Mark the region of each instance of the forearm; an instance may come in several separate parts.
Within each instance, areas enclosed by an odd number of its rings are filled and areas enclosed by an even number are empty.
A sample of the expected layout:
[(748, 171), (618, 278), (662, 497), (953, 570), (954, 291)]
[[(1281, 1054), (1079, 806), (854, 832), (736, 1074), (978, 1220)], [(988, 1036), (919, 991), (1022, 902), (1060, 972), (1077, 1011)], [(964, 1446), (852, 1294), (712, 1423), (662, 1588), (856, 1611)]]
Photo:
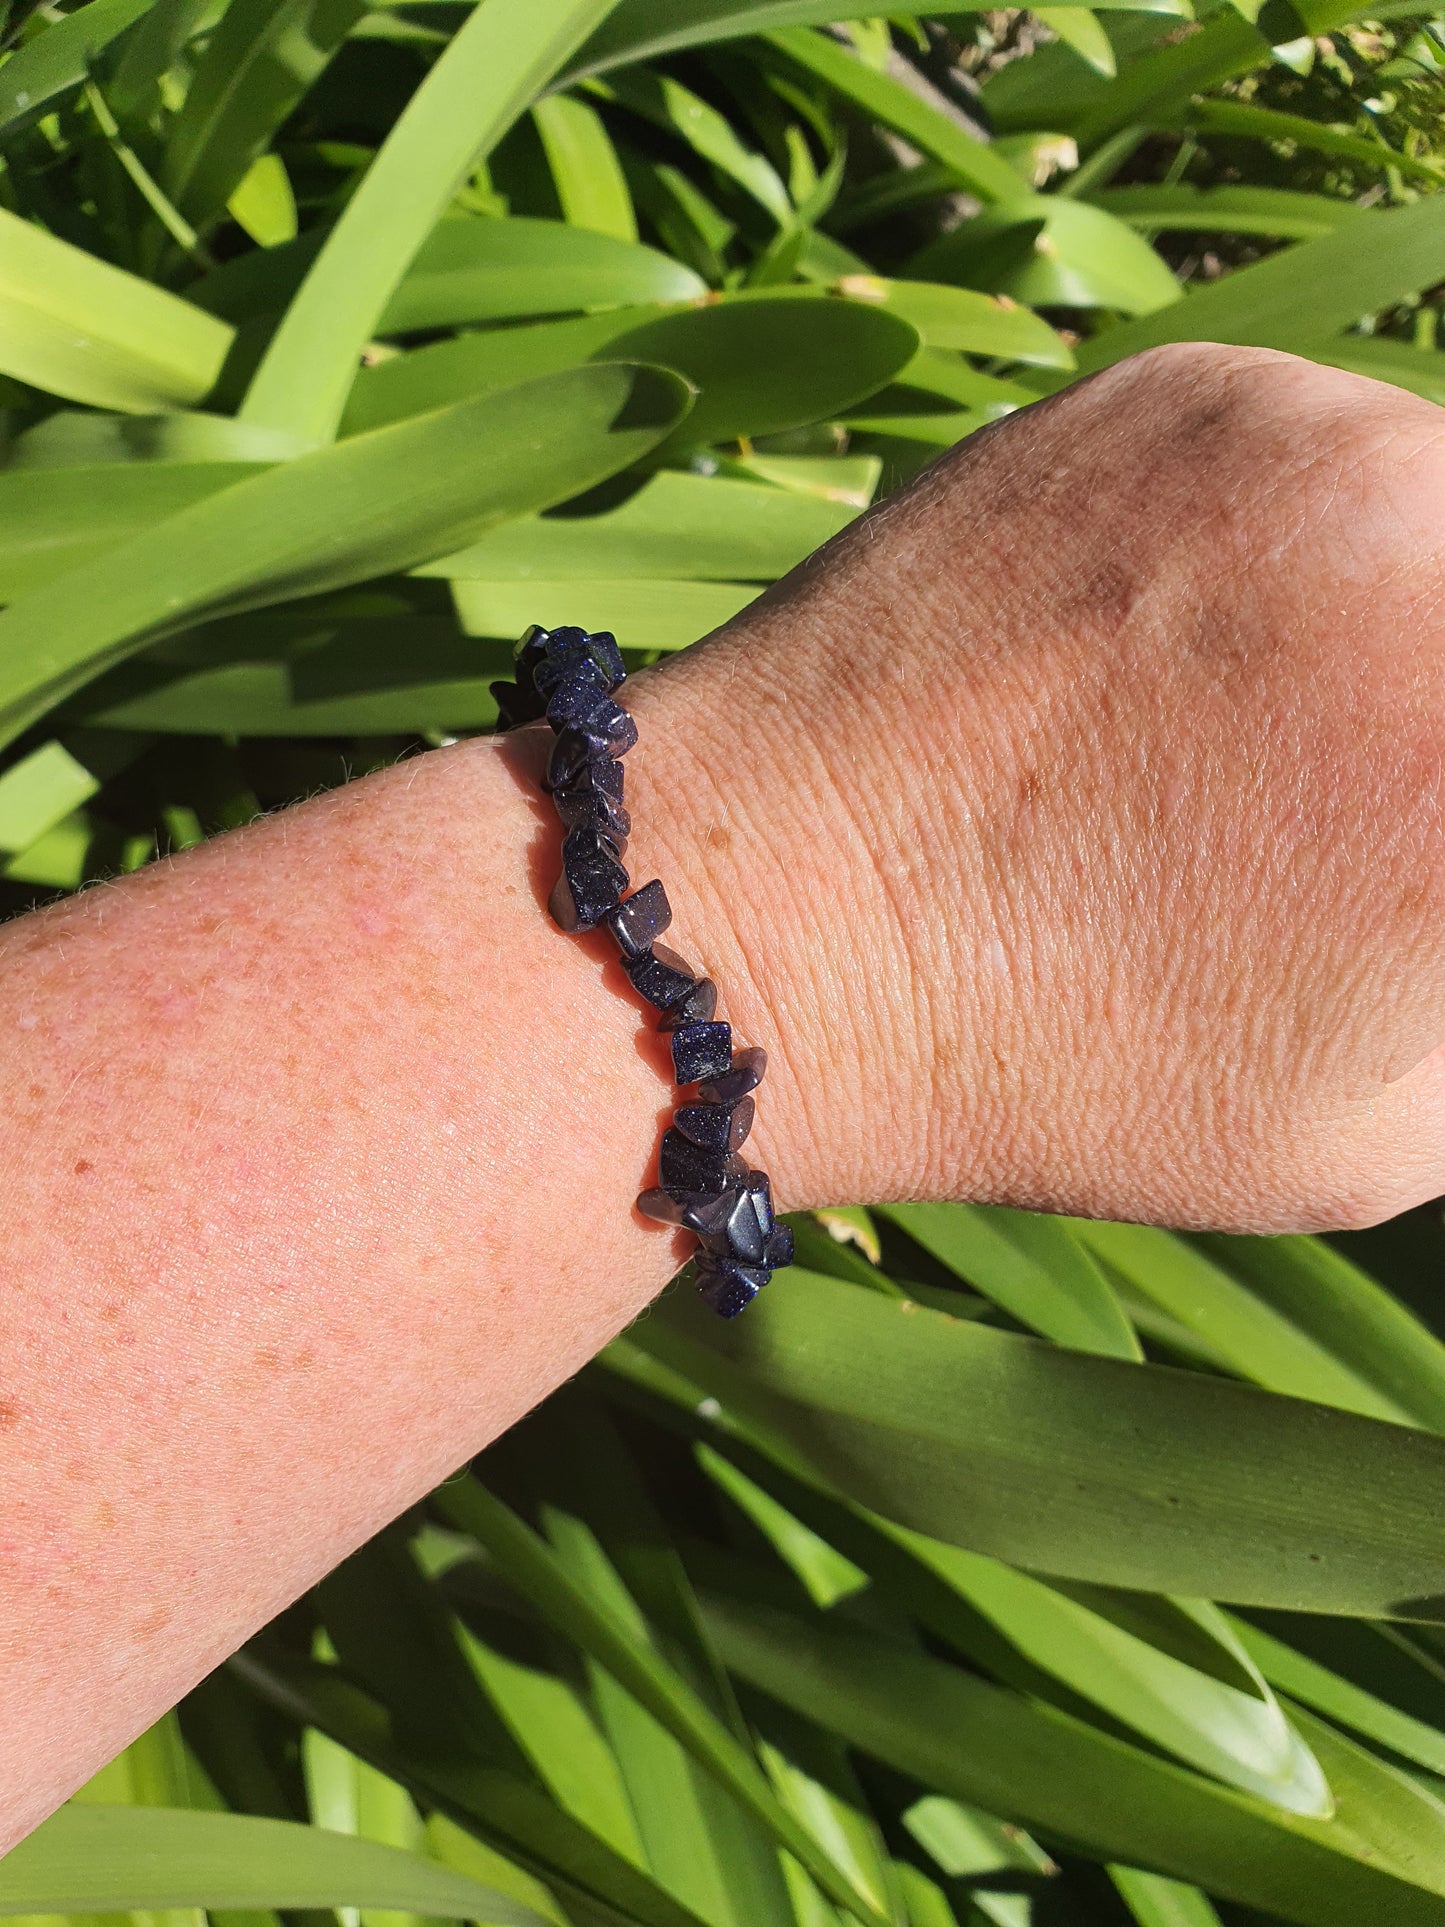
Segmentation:
[[(663, 878), (676, 916), (667, 940), (714, 976), (739, 1040), (770, 1052), (748, 1160), (768, 1170), (784, 1209), (860, 1197), (963, 1197), (1109, 1216), (1260, 1231), (1369, 1223), (1440, 1191), (1445, 1130), (1445, 894), (1437, 410), (1356, 379), (1250, 351), (1190, 349), (1144, 357), (966, 444), (706, 644), (627, 686), (641, 739), (627, 759), (633, 881)], [(0, 1428), (7, 1501), (0, 1603), (0, 1838), (15, 1836), (277, 1609), (593, 1355), (665, 1282), (688, 1245), (635, 1213), (674, 1094), (665, 1053), (604, 935), (564, 937), (545, 914), (561, 837), (535, 782), (544, 744), (521, 737), (428, 755), (0, 933), (0, 1173), (7, 1202)], [(1291, 489), (1290, 539), (1258, 559)]]
[[(0, 943), (0, 1032), (8, 1045), (0, 1146), (7, 1214), (0, 1442), (7, 1500), (0, 1641), (0, 1837), (14, 1838), (275, 1611), (582, 1364), (661, 1288), (688, 1243), (635, 1213), (673, 1093), (666, 1055), (604, 937), (565, 938), (542, 909), (557, 869), (558, 831), (534, 781), (541, 745), (526, 738), (435, 752), (11, 928)], [(734, 868), (750, 837), (709, 772), (737, 720), (685, 676), (637, 688), (642, 740), (628, 762), (634, 881), (662, 874), (676, 907), (673, 941), (714, 970), (740, 1038), (774, 1052), (749, 1157), (770, 1169), (785, 1207), (828, 1183), (769, 994), (816, 1003), (748, 961), (783, 909), (766, 862)], [(802, 1048), (830, 1030), (840, 1043), (835, 1090), (849, 1044), (829, 1011), (810, 1009)]]

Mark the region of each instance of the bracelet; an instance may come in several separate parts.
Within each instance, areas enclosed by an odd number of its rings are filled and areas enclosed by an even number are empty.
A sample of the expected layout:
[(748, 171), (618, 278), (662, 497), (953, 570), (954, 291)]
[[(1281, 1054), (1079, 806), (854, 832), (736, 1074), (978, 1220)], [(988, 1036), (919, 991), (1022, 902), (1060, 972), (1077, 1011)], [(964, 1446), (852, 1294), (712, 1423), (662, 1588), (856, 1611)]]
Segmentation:
[(653, 1220), (690, 1229), (699, 1239), (696, 1278), (703, 1299), (724, 1318), (737, 1315), (795, 1254), (791, 1228), (775, 1221), (769, 1178), (738, 1155), (754, 1121), (755, 1092), (766, 1070), (766, 1051), (757, 1047), (733, 1049), (731, 1025), (716, 1018), (717, 985), (657, 940), (670, 926), (672, 913), (663, 885), (656, 879), (626, 897), (629, 879), (622, 863), (632, 823), (623, 802), (622, 756), (638, 741), (635, 720), (614, 698), (627, 673), (614, 636), (567, 626), (550, 631), (533, 626), (517, 647), (514, 682), (493, 683), (501, 731), (545, 717), (555, 736), (543, 781), (564, 828), (561, 875), (549, 898), (549, 912), (563, 931), (582, 932), (604, 924), (616, 939), (627, 976), (644, 1001), (661, 1012), (657, 1029), (669, 1034), (676, 1083), (698, 1087), (679, 1107), (661, 1140), (659, 1184), (641, 1193), (637, 1207)]

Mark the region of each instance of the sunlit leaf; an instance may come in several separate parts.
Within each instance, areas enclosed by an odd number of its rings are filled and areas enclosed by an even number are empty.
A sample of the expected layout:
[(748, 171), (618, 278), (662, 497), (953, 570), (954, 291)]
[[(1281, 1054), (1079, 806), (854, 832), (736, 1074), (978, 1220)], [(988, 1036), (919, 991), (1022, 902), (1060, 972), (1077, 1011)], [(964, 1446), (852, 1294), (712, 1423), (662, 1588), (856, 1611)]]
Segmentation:
[(545, 1927), (541, 1915), (432, 1860), (345, 1835), (251, 1816), (153, 1808), (78, 1804), (63, 1808), (5, 1857), (0, 1869), (0, 1914), (88, 1912), (198, 1905), (217, 1908), (286, 1907), (304, 1908), (351, 1904), (396, 1908), (446, 1917), (464, 1916), (488, 1927)]
[(0, 371), (52, 393), (97, 406), (139, 412), (180, 407), (200, 401), (215, 382), (232, 340), (232, 329), (194, 306), (95, 257), (0, 208)]

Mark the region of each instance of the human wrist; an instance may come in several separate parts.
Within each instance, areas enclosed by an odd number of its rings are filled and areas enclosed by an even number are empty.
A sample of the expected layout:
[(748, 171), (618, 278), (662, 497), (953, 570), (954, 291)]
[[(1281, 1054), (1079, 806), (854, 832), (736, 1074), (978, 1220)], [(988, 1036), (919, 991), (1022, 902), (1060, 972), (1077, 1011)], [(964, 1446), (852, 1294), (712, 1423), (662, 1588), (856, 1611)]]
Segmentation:
[(847, 640), (779, 625), (768, 604), (699, 647), (639, 677), (627, 687), (642, 738), (629, 758), (629, 800), (634, 826), (629, 862), (637, 879), (660, 873), (672, 897), (678, 944), (702, 958), (741, 1041), (764, 1045), (771, 1061), (750, 1145), (770, 1172), (781, 1209), (870, 1197), (917, 1195), (952, 1180), (968, 1152), (939, 1144), (956, 1110), (944, 1112), (958, 1067), (950, 1047), (965, 1027), (938, 922), (949, 885), (950, 852), (938, 852), (927, 874), (917, 862), (919, 782), (870, 723), (867, 701), (839, 685), (837, 702), (821, 701), (819, 687)]

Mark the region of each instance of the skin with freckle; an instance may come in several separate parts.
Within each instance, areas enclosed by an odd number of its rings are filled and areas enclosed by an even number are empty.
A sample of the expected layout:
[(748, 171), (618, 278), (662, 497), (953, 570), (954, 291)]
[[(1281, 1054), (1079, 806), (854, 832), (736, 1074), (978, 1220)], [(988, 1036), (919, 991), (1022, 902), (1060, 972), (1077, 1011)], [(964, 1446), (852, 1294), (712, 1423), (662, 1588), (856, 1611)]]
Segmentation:
[[(770, 1066), (750, 1144), (786, 1209), (864, 1197), (974, 1197), (1182, 1224), (1269, 1228), (1366, 1224), (1445, 1188), (1445, 535), (1445, 443), (1437, 410), (1400, 392), (1259, 350), (1157, 350), (972, 438), (704, 645), (626, 685), (641, 739), (628, 759), (632, 875), (666, 880), (677, 947), (708, 969), (741, 1042), (765, 1045)], [(672, 1101), (665, 1056), (603, 935), (563, 937), (542, 908), (557, 871), (558, 829), (536, 783), (546, 742), (526, 732), (429, 754), (0, 931), (0, 1193), (6, 1198), (0, 1332), (0, 1847), (23, 1833), (258, 1626), (582, 1364), (651, 1299), (688, 1245), (635, 1214)]]

